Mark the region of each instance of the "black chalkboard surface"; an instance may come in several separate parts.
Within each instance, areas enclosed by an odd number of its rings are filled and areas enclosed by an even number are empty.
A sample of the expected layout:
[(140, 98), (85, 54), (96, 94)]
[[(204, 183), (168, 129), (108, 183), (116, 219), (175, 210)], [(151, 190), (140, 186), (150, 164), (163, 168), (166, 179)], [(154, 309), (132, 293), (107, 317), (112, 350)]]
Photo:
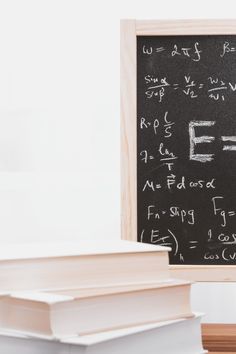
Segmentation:
[(211, 265), (236, 264), (236, 35), (206, 35), (202, 36), (137, 36), (137, 203), (138, 241), (171, 246), (170, 263), (174, 264)]

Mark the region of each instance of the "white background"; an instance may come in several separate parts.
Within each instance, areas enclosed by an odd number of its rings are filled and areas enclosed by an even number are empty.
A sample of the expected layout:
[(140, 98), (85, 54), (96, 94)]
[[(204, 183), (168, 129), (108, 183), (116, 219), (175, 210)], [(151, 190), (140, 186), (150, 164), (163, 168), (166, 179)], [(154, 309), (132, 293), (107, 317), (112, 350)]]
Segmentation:
[[(123, 1), (23, 0), (0, 0), (0, 243), (49, 242), (69, 241), (85, 239), (91, 242), (103, 242), (107, 239), (116, 239), (120, 237), (120, 224), (119, 113), (119, 18), (161, 18), (165, 19), (188, 18), (230, 18), (234, 13), (235, 1), (163, 1), (155, 0), (135, 1), (127, 0)], [(236, 291), (236, 284), (195, 284), (193, 290), (193, 308), (207, 312), (206, 321), (227, 322), (236, 322), (236, 304), (233, 308)]]

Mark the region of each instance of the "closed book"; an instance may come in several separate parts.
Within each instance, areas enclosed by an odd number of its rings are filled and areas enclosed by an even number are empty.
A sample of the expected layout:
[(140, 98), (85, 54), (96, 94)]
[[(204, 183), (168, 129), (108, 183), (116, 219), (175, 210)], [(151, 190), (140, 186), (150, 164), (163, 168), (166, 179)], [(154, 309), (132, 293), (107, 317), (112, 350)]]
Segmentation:
[(14, 293), (0, 297), (0, 328), (12, 329), (41, 335), (45, 335), (58, 338), (66, 336), (83, 335), (143, 324), (166, 320), (192, 316), (190, 301), (190, 293), (191, 283), (177, 280), (173, 280), (167, 282), (152, 284), (144, 288), (140, 286), (134, 287), (132, 291), (123, 289), (108, 289), (103, 294), (98, 290), (96, 295), (96, 290), (91, 294), (90, 290), (72, 290), (62, 294), (41, 293), (33, 292), (29, 293), (25, 292)]
[(36, 337), (10, 331), (4, 331), (0, 332), (0, 352), (10, 354), (105, 354), (162, 354), (202, 354), (207, 353), (202, 346), (201, 337), (200, 314), (196, 314), (193, 318), (168, 321), (118, 330), (83, 336), (76, 336), (60, 340)]
[(168, 253), (170, 248), (133, 242), (123, 241), (118, 241), (96, 245), (76, 243), (68, 244), (37, 245), (2, 246), (0, 250), (0, 293), (19, 290), (55, 290), (71, 288), (87, 287), (112, 286), (155, 282), (169, 277), (168, 262)]

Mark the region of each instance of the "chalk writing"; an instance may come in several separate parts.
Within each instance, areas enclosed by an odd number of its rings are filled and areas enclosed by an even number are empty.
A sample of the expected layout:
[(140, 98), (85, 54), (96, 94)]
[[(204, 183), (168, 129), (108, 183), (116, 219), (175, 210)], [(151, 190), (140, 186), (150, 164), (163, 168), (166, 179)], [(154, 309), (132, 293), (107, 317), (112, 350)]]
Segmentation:
[[(225, 80), (217, 76), (213, 77), (206, 77), (204, 80), (200, 81), (195, 78), (188, 73), (183, 75), (180, 82), (174, 82), (171, 78), (167, 78), (167, 76), (159, 78), (148, 74), (144, 76), (144, 81), (146, 86), (145, 95), (146, 99), (156, 99), (160, 103), (162, 103), (167, 95), (171, 95), (179, 92), (186, 96), (190, 99), (195, 99), (199, 97), (199, 95), (208, 97), (210, 100), (217, 101), (225, 101), (227, 93), (229, 99), (236, 91), (236, 80), (234, 81)], [(157, 84), (153, 84), (155, 81)]]
[(170, 262), (176, 264), (236, 264), (236, 63), (236, 35), (213, 36), (140, 36), (137, 41), (137, 199), (138, 241), (171, 247)]

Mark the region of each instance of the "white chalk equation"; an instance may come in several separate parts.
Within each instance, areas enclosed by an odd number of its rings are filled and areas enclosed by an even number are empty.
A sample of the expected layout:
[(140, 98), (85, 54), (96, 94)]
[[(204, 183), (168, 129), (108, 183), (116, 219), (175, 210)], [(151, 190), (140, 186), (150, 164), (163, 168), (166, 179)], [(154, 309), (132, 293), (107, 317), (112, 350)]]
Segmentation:
[[(173, 255), (179, 259), (179, 261), (184, 262), (184, 256), (186, 249), (190, 252), (194, 252), (202, 246), (200, 240), (197, 238), (193, 238), (190, 230), (188, 233), (188, 237), (183, 242), (182, 235), (179, 234), (178, 228), (178, 224), (185, 225), (192, 229), (204, 220), (200, 220), (204, 215), (196, 208), (185, 208), (178, 205), (171, 205), (163, 209), (162, 206), (156, 203), (148, 205), (145, 209), (144, 216), (146, 220), (146, 227), (141, 229), (140, 239), (141, 243), (148, 240), (150, 244), (154, 244), (171, 247)], [(205, 248), (205, 252), (202, 253), (202, 258), (209, 261), (220, 260), (228, 262), (236, 259), (236, 250), (232, 250), (230, 247), (236, 245), (236, 231), (234, 232), (225, 231), (230, 218), (236, 217), (236, 210), (228, 210), (223, 206), (226, 199), (224, 196), (216, 196), (211, 199), (211, 213), (218, 218), (216, 224), (219, 231), (215, 231), (216, 229), (215, 224), (205, 232), (204, 238)], [(168, 226), (163, 228), (163, 218)], [(175, 221), (175, 225), (173, 228), (173, 221)]]
[[(154, 55), (158, 53), (159, 54), (166, 54), (166, 56), (177, 57), (181, 58), (185, 58), (195, 62), (199, 62), (202, 58), (203, 50), (200, 43), (196, 41), (189, 45), (188, 46), (176, 44), (174, 43), (170, 49), (164, 46), (144, 45), (142, 47), (142, 54), (148, 56)], [(222, 58), (229, 54), (236, 52), (236, 45), (233, 45), (230, 41), (225, 41), (221, 43), (215, 51), (217, 56)]]
[(157, 177), (154, 181), (154, 179), (148, 178), (143, 183), (141, 191), (143, 192), (147, 191), (156, 192), (160, 190), (176, 190), (180, 191), (189, 190), (212, 190), (216, 189), (217, 184), (216, 182), (216, 178), (204, 179), (191, 179), (184, 176), (177, 177), (175, 174), (170, 174), (165, 177), (163, 182), (162, 183), (163, 177), (161, 181)]
[(150, 238), (150, 243), (159, 245), (160, 246), (166, 246), (171, 247), (174, 256), (180, 256), (179, 249), (179, 243), (174, 233), (171, 229), (167, 229), (167, 230), (164, 235), (161, 233), (159, 229), (151, 229), (150, 232), (144, 229), (142, 229), (140, 237), (140, 241), (143, 242), (144, 238), (148, 236), (149, 240)]
[[(164, 119), (164, 123), (162, 128), (159, 121), (156, 117), (152, 122), (144, 117), (141, 117), (140, 122), (140, 129), (143, 130), (152, 129), (155, 135), (156, 135), (159, 128), (161, 134), (162, 133), (163, 141), (157, 144), (156, 153), (154, 154), (149, 153), (148, 149), (141, 150), (140, 155), (140, 160), (146, 164), (151, 160), (158, 159), (159, 162), (169, 163), (179, 159), (172, 149), (168, 146), (165, 140), (171, 138), (173, 134), (172, 127), (175, 123), (172, 121), (167, 121), (166, 117), (168, 112), (165, 112)], [(188, 127), (189, 153), (189, 160), (204, 163), (213, 161), (215, 157), (215, 153), (198, 153), (197, 150), (201, 144), (212, 144), (217, 138), (213, 135), (199, 135), (198, 130), (204, 128), (208, 129), (208, 131), (216, 125), (216, 121), (211, 120), (193, 120), (189, 122)], [(223, 152), (236, 152), (236, 135), (223, 135), (218, 138), (221, 142)], [(169, 171), (171, 171), (173, 166), (173, 162), (172, 164), (168, 166)], [(164, 127), (164, 134), (163, 132)]]
[(137, 36), (137, 120), (136, 124), (137, 140), (136, 150), (137, 176), (137, 232), (139, 241), (171, 247), (170, 260), (171, 264), (210, 264), (214, 265), (235, 264), (236, 260), (236, 35), (209, 35), (173, 36)]
[[(176, 234), (173, 230), (174, 229), (169, 228), (164, 232), (157, 228), (153, 228), (149, 230), (146, 229), (142, 229), (140, 236), (140, 242), (144, 242), (145, 238), (149, 240), (149, 243), (154, 244), (161, 246), (164, 246), (171, 247), (172, 252), (174, 256), (178, 258), (181, 263), (184, 262), (183, 250)], [(186, 244), (185, 247), (186, 248), (190, 251), (194, 252), (199, 246), (199, 241), (194, 239), (189, 239)]]
[[(222, 227), (226, 227), (228, 222), (229, 222), (229, 218), (235, 217), (236, 215), (236, 210), (229, 210), (225, 209), (222, 205), (222, 201), (224, 201), (224, 197), (222, 196), (216, 196), (212, 198), (213, 210), (215, 216), (219, 216), (221, 220), (220, 226), (221, 225)], [(221, 201), (221, 205), (220, 203)]]
[(180, 82), (176, 82), (166, 76), (160, 77), (149, 74), (145, 74), (143, 79), (145, 86), (145, 95), (146, 99), (156, 99), (159, 103), (163, 102), (166, 96), (170, 94), (175, 94), (177, 93), (189, 98), (190, 99), (196, 99), (201, 96), (205, 95), (209, 99), (213, 101), (225, 101), (227, 96), (235, 94), (236, 90), (236, 79), (231, 81), (221, 78), (217, 76), (208, 76), (203, 82), (195, 78), (193, 74), (185, 74)]
[(171, 206), (165, 210), (161, 209), (158, 205), (155, 205), (151, 204), (153, 205), (148, 205), (146, 212), (146, 216), (147, 220), (152, 220), (156, 221), (161, 219), (163, 216), (171, 218), (176, 218), (182, 223), (186, 223), (190, 225), (195, 225), (196, 213), (195, 209), (186, 209), (182, 208), (179, 206)]
[(144, 117), (141, 117), (140, 122), (140, 128), (141, 130), (152, 129), (155, 135), (163, 128), (164, 132), (164, 138), (169, 138), (172, 136), (173, 132), (172, 133), (173, 127), (174, 124), (175, 126), (175, 122), (169, 119), (168, 116), (168, 111), (166, 111), (163, 116), (163, 117), (158, 114), (156, 116), (152, 121), (149, 120)]

